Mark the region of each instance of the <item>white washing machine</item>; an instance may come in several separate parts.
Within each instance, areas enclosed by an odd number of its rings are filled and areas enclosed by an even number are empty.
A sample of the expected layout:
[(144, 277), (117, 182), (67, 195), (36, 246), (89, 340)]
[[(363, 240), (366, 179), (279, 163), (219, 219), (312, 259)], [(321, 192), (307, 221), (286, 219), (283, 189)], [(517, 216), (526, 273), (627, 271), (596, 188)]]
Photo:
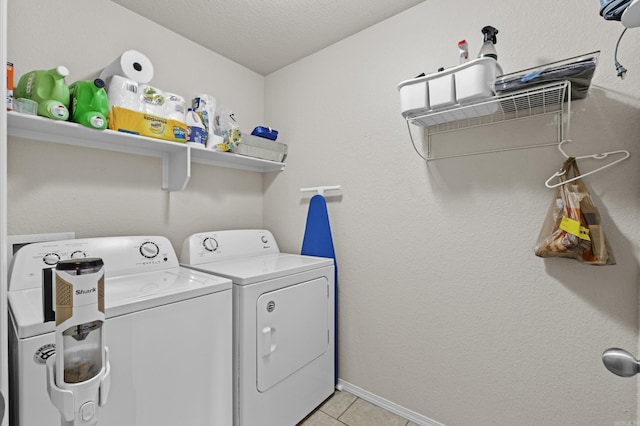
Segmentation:
[(45, 361), (55, 350), (55, 322), (45, 321), (42, 282), (43, 269), (54, 267), (58, 260), (81, 257), (101, 257), (105, 266), (105, 307), (106, 321), (103, 327), (111, 368), (111, 384), (107, 404), (100, 408), (98, 424), (102, 426), (228, 426), (232, 424), (232, 295), (230, 280), (202, 273), (180, 266), (175, 252), (166, 237), (123, 237), (82, 239), (30, 244), (20, 249), (14, 257), (10, 272), (8, 299), (10, 312), (10, 381), (11, 413), (10, 426), (60, 426), (60, 414), (47, 395)]
[(294, 426), (334, 392), (334, 259), (281, 253), (272, 234), (265, 230), (232, 230), (194, 234), (185, 241), (181, 254), (181, 263), (195, 269), (231, 279), (233, 284), (234, 396), (234, 426)]

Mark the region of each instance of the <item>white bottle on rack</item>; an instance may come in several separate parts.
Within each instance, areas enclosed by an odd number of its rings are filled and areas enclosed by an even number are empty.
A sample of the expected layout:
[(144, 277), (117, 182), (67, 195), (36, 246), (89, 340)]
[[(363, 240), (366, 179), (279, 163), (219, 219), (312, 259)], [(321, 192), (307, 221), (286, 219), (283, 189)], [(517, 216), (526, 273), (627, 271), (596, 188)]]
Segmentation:
[(194, 146), (200, 148), (205, 148), (206, 141), (207, 137), (207, 133), (204, 125), (197, 112), (193, 108), (189, 108), (186, 117), (186, 122), (188, 129), (188, 136), (187, 145)]

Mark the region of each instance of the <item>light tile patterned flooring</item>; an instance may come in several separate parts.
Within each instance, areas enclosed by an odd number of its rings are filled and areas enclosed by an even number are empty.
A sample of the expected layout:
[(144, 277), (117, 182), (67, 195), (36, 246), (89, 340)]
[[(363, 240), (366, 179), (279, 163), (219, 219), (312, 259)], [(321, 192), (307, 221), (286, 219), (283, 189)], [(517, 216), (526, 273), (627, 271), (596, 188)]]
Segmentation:
[(335, 391), (334, 395), (326, 401), (308, 417), (297, 426), (409, 426), (418, 426), (418, 425), (393, 413), (389, 412), (354, 395), (345, 391)]

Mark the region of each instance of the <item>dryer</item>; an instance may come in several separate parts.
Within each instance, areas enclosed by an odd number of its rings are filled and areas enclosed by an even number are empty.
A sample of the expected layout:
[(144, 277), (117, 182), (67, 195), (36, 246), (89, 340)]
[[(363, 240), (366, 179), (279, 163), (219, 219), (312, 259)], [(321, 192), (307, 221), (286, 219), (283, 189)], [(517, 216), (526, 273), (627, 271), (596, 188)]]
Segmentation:
[(231, 279), (233, 283), (234, 400), (234, 426), (294, 426), (310, 413), (334, 392), (334, 259), (281, 253), (273, 235), (268, 230), (230, 230), (195, 234), (185, 240), (181, 254), (182, 264), (200, 271)]
[(105, 339), (111, 367), (111, 386), (106, 405), (100, 408), (98, 424), (102, 426), (173, 426), (181, 424), (192, 426), (229, 426), (232, 422), (232, 293), (230, 280), (179, 266), (177, 255), (166, 238), (155, 236), (80, 239), (29, 244), (15, 254), (11, 265), (8, 296), (10, 315), (10, 370), (11, 426), (60, 426), (60, 414), (51, 402), (47, 393), (45, 363), (55, 350), (54, 321), (45, 321), (45, 307), (42, 286), (43, 269), (54, 267), (59, 260), (80, 257), (101, 257), (105, 266)]

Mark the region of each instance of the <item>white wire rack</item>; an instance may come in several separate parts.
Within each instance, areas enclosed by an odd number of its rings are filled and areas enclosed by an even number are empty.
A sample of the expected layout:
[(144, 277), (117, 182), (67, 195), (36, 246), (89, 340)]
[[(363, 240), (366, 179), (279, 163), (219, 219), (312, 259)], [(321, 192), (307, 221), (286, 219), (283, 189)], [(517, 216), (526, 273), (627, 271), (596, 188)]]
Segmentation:
[[(407, 125), (414, 148), (419, 155), (427, 161), (439, 159), (538, 147), (556, 145), (567, 137), (569, 126), (570, 104), (570, 81), (561, 82), (538, 86), (532, 89), (498, 95), (488, 100), (470, 105), (463, 105), (443, 111), (431, 111), (424, 114), (407, 118)], [(557, 141), (552, 143), (546, 142), (534, 145), (501, 148), (497, 149), (434, 157), (432, 153), (432, 137), (439, 134), (503, 122), (523, 119), (552, 113), (557, 116)], [(425, 128), (427, 151), (426, 156), (417, 149), (409, 124)]]

